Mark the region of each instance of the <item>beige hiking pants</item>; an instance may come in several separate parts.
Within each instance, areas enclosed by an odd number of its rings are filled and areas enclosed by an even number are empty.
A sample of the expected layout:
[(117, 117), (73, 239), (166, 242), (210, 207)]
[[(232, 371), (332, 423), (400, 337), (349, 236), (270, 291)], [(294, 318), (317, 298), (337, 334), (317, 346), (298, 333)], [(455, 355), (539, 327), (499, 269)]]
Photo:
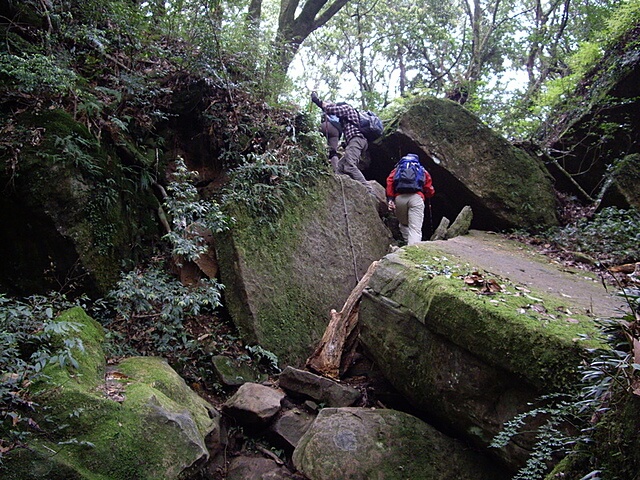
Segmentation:
[(415, 193), (400, 194), (395, 197), (395, 213), (399, 223), (399, 229), (408, 246), (422, 241), (422, 228), (424, 217), (424, 201), (421, 196)]

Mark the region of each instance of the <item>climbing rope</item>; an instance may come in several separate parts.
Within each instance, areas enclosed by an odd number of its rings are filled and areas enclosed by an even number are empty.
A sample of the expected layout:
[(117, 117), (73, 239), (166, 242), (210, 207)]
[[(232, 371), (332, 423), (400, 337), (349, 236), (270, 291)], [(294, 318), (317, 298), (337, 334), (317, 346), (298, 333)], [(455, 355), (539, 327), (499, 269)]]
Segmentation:
[(341, 185), (343, 205), (344, 214), (346, 226), (346, 232), (349, 242), (351, 250), (354, 272), (354, 276), (356, 280), (356, 284), (359, 283), (360, 279), (357, 272), (357, 262), (356, 258), (355, 249), (351, 238), (349, 224), (345, 193), (343, 179), (338, 174), (337, 176)]

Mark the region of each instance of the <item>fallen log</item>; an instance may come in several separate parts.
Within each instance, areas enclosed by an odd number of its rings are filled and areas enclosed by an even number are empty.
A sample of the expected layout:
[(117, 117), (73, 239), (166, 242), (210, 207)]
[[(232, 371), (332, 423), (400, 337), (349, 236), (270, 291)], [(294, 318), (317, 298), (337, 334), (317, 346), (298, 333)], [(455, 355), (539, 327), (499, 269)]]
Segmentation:
[(343, 373), (355, 353), (355, 349), (358, 330), (357, 329), (359, 304), (362, 294), (379, 262), (375, 260), (369, 267), (365, 274), (352, 291), (340, 312), (332, 309), (330, 313), (330, 321), (318, 346), (314, 352), (307, 360), (306, 367), (317, 374), (336, 379)]
[(625, 264), (609, 267), (608, 270), (609, 272), (614, 273), (622, 273), (629, 274), (634, 273), (635, 269), (640, 269), (640, 262), (635, 263)]

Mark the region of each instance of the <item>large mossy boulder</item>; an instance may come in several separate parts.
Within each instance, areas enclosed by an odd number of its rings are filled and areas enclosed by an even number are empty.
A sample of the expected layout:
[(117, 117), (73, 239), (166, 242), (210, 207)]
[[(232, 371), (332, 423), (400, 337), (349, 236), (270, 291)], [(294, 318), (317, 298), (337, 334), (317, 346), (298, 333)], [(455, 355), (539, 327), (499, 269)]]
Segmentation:
[(312, 480), (350, 479), (355, 480), (383, 479), (388, 480), (421, 479), (456, 480), (498, 480), (508, 478), (500, 468), (458, 441), (448, 437), (414, 416), (391, 409), (372, 409), (344, 407), (322, 409), (312, 425), (303, 435), (293, 453), (293, 462), (296, 468)]
[[(640, 154), (640, 81), (640, 28), (634, 23), (630, 29), (616, 37), (610, 37), (599, 61), (581, 78), (573, 91), (563, 95), (564, 101), (550, 113), (536, 135), (540, 147), (552, 160), (547, 162), (559, 189), (573, 194), (584, 200), (597, 198), (616, 162), (628, 155)], [(619, 14), (622, 19), (626, 15), (637, 15), (637, 7), (630, 4), (630, 9), (622, 8)], [(637, 199), (639, 189), (637, 181), (634, 186), (629, 183)], [(626, 25), (621, 20), (618, 25)], [(625, 207), (624, 203), (615, 206)]]
[[(387, 378), (422, 415), (480, 447), (487, 447), (506, 421), (518, 414), (528, 411), (541, 395), (568, 391), (576, 385), (578, 367), (589, 355), (589, 349), (602, 346), (597, 328), (592, 318), (562, 297), (522, 286), (478, 268), (471, 259), (480, 253), (477, 248), (463, 260), (436, 246), (445, 242), (424, 242), (387, 255), (381, 260), (362, 298), (359, 316), (361, 329), (360, 338), (366, 349)], [(531, 449), (530, 438), (517, 438), (516, 442), (496, 453), (512, 469), (520, 468)], [(540, 270), (534, 261), (531, 270)]]
[(602, 199), (599, 207), (616, 206), (622, 208), (633, 208), (640, 211), (640, 153), (625, 156), (622, 160), (616, 163), (612, 170), (612, 181)]
[(552, 186), (552, 180), (541, 161), (513, 145), (493, 131), (476, 116), (456, 102), (429, 97), (417, 97), (407, 103), (403, 109), (387, 123), (385, 137), (380, 143), (371, 146), (371, 153), (374, 159), (368, 175), (382, 182), (402, 155), (411, 152), (418, 154), (423, 164), (431, 174), (437, 195), (430, 201), (432, 208), (429, 212), (436, 226), (443, 216), (452, 221), (466, 205), (473, 210), (473, 228), (487, 230), (515, 228), (534, 230), (557, 224), (555, 195)]
[(68, 370), (56, 364), (45, 367), (46, 376), (31, 387), (37, 409), (34, 417), (43, 432), (29, 436), (29, 449), (15, 449), (3, 458), (2, 478), (9, 480), (47, 479), (52, 480), (90, 479), (177, 479), (185, 472), (196, 468), (209, 457), (209, 446), (214, 449), (219, 440), (219, 415), (210, 404), (194, 393), (164, 360), (156, 357), (134, 357), (126, 359), (117, 366), (107, 368), (102, 347), (104, 336), (101, 326), (87, 315), (81, 308), (74, 308), (61, 315), (58, 321), (74, 324), (78, 330), (68, 332), (69, 337), (81, 338), (83, 349), (74, 349), (73, 354), (79, 369)]
[(216, 238), (216, 247), (226, 304), (233, 319), (246, 341), (259, 344), (276, 355), (283, 364), (301, 367), (317, 345), (329, 321), (331, 309), (340, 310), (348, 296), (372, 262), (387, 254), (392, 238), (390, 232), (384, 225), (377, 212), (378, 200), (371, 196), (362, 185), (345, 176), (331, 176), (323, 179), (302, 198), (287, 205), (284, 215), (272, 224), (265, 226), (249, 218), (239, 218), (235, 228)]
[(29, 138), (15, 158), (0, 157), (14, 168), (0, 171), (0, 180), (4, 186), (0, 198), (0, 287), (13, 294), (44, 293), (61, 285), (72, 285), (92, 294), (103, 294), (111, 288), (119, 277), (123, 261), (132, 260), (144, 252), (141, 247), (149, 238), (158, 236), (159, 230), (155, 215), (158, 203), (151, 191), (137, 189), (137, 174), (115, 152), (99, 142), (86, 127), (61, 110), (48, 110), (37, 113), (24, 112), (16, 119)]

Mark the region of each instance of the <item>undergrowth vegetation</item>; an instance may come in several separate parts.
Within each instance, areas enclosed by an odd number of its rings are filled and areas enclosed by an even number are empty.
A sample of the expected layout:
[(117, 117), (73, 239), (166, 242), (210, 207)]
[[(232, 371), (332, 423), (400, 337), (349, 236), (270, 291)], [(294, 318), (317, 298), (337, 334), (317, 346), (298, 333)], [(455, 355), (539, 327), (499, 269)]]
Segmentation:
[[(296, 197), (303, 196), (309, 187), (315, 184), (320, 178), (329, 174), (328, 165), (312, 150), (299, 148), (294, 144), (275, 151), (248, 155), (243, 163), (230, 171), (230, 178), (222, 197), (222, 204), (231, 212), (238, 208), (242, 208), (261, 227), (274, 228), (275, 220), (284, 213), (287, 202), (294, 201)], [(318, 133), (298, 135), (320, 152), (321, 139)]]
[[(30, 385), (43, 375), (43, 368), (49, 364), (58, 364), (63, 367), (76, 368), (77, 364), (72, 352), (84, 350), (79, 338), (74, 337), (74, 332), (78, 330), (78, 325), (71, 322), (52, 321), (58, 313), (77, 304), (58, 294), (53, 293), (47, 296), (35, 295), (22, 300), (7, 298), (4, 294), (0, 294), (0, 465), (3, 454), (16, 447), (27, 444), (30, 433), (40, 428), (32, 417), (33, 411), (39, 407), (30, 397), (28, 390)], [(62, 335), (68, 339), (61, 342)]]
[[(619, 317), (600, 320), (601, 329), (610, 348), (592, 351), (592, 359), (580, 368), (580, 377), (573, 392), (544, 396), (529, 410), (522, 413), (505, 423), (503, 429), (493, 440), (491, 447), (503, 448), (521, 434), (531, 434), (530, 420), (542, 419), (535, 429), (535, 441), (533, 451), (527, 462), (511, 480), (542, 480), (548, 472), (550, 463), (567, 455), (568, 461), (580, 465), (580, 470), (570, 472), (577, 479), (618, 479), (617, 472), (602, 469), (607, 460), (595, 454), (602, 446), (594, 446), (598, 423), (612, 407), (615, 397), (636, 395), (638, 386), (638, 373), (640, 366), (637, 362), (638, 348), (638, 329), (640, 325), (640, 289), (627, 289), (622, 291), (628, 300), (629, 311)], [(621, 465), (620, 461), (613, 463)]]
[(202, 280), (197, 286), (186, 286), (167, 272), (167, 267), (159, 263), (142, 268), (138, 268), (124, 274), (116, 287), (100, 305), (101, 310), (93, 315), (107, 328), (107, 351), (112, 362), (125, 356), (136, 355), (162, 356), (191, 384), (199, 384), (208, 391), (215, 392), (220, 389), (211, 369), (211, 356), (240, 348), (238, 336), (230, 324), (215, 311), (221, 304), (221, 285), (214, 280)]
[(640, 256), (640, 212), (633, 209), (624, 210), (613, 207), (607, 207), (594, 214), (592, 218), (582, 217), (564, 227), (550, 231), (548, 237), (562, 247), (587, 254), (608, 265), (612, 265), (636, 261)]

